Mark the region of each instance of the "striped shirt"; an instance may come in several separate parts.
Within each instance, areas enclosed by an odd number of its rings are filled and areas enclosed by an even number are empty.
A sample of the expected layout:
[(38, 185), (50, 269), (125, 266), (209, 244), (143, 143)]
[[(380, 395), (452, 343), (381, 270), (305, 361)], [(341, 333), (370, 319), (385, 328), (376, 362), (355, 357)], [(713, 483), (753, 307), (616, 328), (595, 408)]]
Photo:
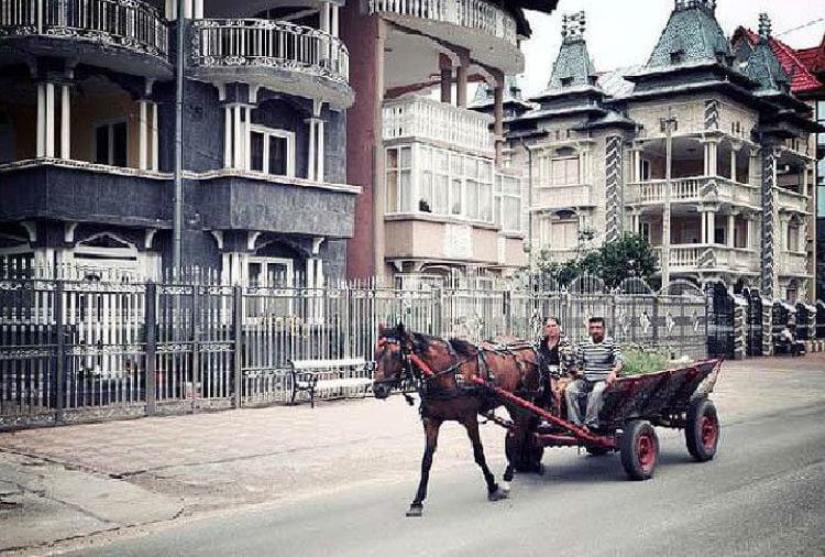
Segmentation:
[(610, 372), (622, 359), (620, 348), (611, 337), (605, 337), (601, 343), (596, 343), (590, 338), (585, 341), (578, 346), (576, 352), (576, 359), (579, 369), (583, 371), (586, 379), (590, 381), (601, 381), (606, 379)]

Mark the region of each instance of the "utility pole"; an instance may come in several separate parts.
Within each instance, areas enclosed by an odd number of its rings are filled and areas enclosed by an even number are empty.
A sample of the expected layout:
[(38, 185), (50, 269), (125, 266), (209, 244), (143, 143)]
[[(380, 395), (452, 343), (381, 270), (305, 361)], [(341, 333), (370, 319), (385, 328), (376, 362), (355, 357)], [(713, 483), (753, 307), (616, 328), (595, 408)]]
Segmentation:
[(531, 294), (533, 293), (533, 154), (532, 150), (522, 138), (520, 138), (521, 145), (525, 150), (528, 156), (528, 232), (527, 230), (528, 238), (525, 250), (528, 256), (528, 287)]
[(183, 110), (185, 59), (185, 54), (186, 0), (177, 0), (177, 39), (176, 50), (177, 54), (176, 65), (175, 135), (174, 164), (174, 201), (173, 224), (173, 272), (180, 277), (182, 262), (182, 237), (184, 197), (182, 179), (183, 121)]
[(663, 217), (661, 262), (662, 274), (661, 278), (663, 291), (666, 292), (670, 282), (670, 262), (671, 228), (672, 170), (672, 134), (676, 121), (672, 114), (672, 108), (669, 107), (667, 119), (661, 119), (661, 124), (666, 134), (666, 180), (665, 184)]

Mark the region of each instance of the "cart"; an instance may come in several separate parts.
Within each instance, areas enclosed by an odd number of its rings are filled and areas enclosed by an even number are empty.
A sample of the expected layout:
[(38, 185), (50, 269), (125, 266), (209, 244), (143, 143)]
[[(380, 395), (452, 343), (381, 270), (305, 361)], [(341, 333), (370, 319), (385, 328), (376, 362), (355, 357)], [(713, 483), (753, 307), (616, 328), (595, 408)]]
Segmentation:
[(632, 480), (646, 480), (652, 477), (658, 460), (659, 444), (655, 426), (684, 429), (688, 452), (699, 462), (710, 461), (715, 455), (719, 438), (719, 422), (715, 406), (709, 398), (721, 368), (722, 360), (712, 359), (697, 362), (682, 368), (619, 378), (604, 392), (604, 405), (599, 417), (600, 431), (592, 432), (567, 421), (561, 388), (554, 388), (554, 401), (546, 409), (475, 377), (475, 382), (489, 390), (510, 407), (517, 407), (532, 417), (517, 424), (496, 417), (493, 421), (507, 428), (506, 449), (508, 459), (518, 472), (539, 469), (545, 447), (582, 447), (595, 456), (618, 450), (624, 469)]

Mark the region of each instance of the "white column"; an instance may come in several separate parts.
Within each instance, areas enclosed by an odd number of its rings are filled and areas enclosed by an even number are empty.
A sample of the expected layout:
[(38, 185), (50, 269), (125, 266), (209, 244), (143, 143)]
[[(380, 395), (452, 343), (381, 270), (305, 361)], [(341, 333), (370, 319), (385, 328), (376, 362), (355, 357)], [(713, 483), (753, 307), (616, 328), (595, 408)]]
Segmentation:
[(323, 260), (319, 258), (316, 261), (316, 284), (318, 288), (323, 288), (324, 284)]
[(194, 19), (203, 19), (203, 0), (194, 0)]
[(70, 124), (71, 120), (70, 95), (70, 88), (68, 84), (62, 85), (61, 106), (61, 151), (60, 158), (66, 160), (71, 159), (71, 131)]
[(318, 120), (316, 124), (317, 128), (316, 134), (317, 144), (317, 163), (316, 180), (319, 182), (325, 182), (325, 166), (324, 162), (325, 152), (325, 122), (322, 120)]
[(147, 159), (148, 119), (147, 108), (148, 101), (142, 99), (138, 101), (139, 105), (139, 129), (138, 133), (139, 169), (144, 170), (148, 169)]
[(155, 101), (150, 104), (152, 109), (151, 130), (151, 149), (152, 159), (151, 168), (154, 172), (159, 170), (159, 140), (158, 117), (158, 105)]
[(243, 139), (244, 147), (244, 169), (248, 171), (251, 167), (251, 113), (252, 107), (246, 106), (244, 109), (245, 122), (244, 120), (244, 135)]
[(707, 238), (707, 213), (704, 209), (700, 209), (700, 221), (701, 225), (700, 230), (700, 241), (703, 245), (708, 243)]
[(326, 33), (330, 33), (331, 29), (331, 23), (330, 10), (331, 6), (329, 2), (322, 2), (320, 8), (320, 30)]
[(641, 149), (635, 149), (632, 151), (633, 159), (633, 169), (634, 174), (632, 182), (641, 182), (642, 180)]
[(709, 157), (708, 162), (708, 173), (712, 176), (716, 176), (718, 172), (717, 157), (717, 143), (712, 141), (713, 142), (708, 143), (708, 153)]
[(708, 226), (708, 243), (713, 244), (715, 243), (715, 210), (710, 210), (707, 212)]
[(231, 168), (233, 165), (232, 161), (233, 145), (232, 118), (231, 107), (225, 104), (224, 109), (225, 114), (224, 131), (224, 168)]
[(316, 132), (315, 119), (313, 118), (308, 119), (309, 127), (309, 141), (308, 164), (307, 178), (314, 181), (316, 178)]
[(37, 141), (36, 157), (45, 157), (45, 132), (46, 128), (45, 123), (46, 101), (45, 83), (37, 83), (37, 131), (36, 135)]
[(734, 248), (735, 246), (734, 238), (735, 234), (735, 215), (731, 213), (728, 217), (728, 231), (727, 244), (729, 248)]
[(55, 136), (54, 107), (55, 109), (54, 87), (54, 83), (46, 83), (46, 96), (45, 119), (45, 157), (54, 157), (54, 142)]
[(737, 151), (735, 148), (731, 148), (730, 171), (731, 181), (737, 182), (736, 161)]
[(306, 284), (308, 288), (313, 288), (316, 286), (315, 281), (315, 259), (311, 257), (307, 259), (306, 266)]
[(334, 4), (331, 7), (332, 12), (331, 15), (331, 34), (335, 37), (339, 37), (339, 6)]
[(234, 134), (234, 145), (233, 168), (238, 170), (242, 169), (243, 154), (242, 151), (243, 147), (242, 138), (242, 123), (241, 119), (242, 113), (242, 107), (238, 105), (233, 106), (234, 116), (234, 124), (233, 128)]

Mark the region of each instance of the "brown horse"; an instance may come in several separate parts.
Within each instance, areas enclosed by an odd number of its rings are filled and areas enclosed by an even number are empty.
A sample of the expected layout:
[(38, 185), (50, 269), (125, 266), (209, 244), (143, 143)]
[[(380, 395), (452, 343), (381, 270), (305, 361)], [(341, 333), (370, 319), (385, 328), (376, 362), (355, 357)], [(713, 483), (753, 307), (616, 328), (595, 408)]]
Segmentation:
[[(421, 414), (426, 440), (418, 490), (406, 516), (421, 516), (440, 426), (446, 421), (457, 421), (466, 428), (473, 448), (475, 461), (483, 472), (490, 502), (506, 498), (513, 475), (512, 457), (504, 475), (505, 487), (501, 489), (487, 466), (479, 433), (478, 415), (490, 412), (503, 403), (490, 395), (489, 391), (472, 383), (471, 378), (478, 377), (507, 391), (530, 397), (539, 392), (539, 376), (536, 352), (529, 343), (503, 346), (486, 344), (479, 348), (467, 342), (454, 339), (447, 340), (406, 331), (402, 324), (394, 328), (380, 330), (375, 355), (376, 367), (373, 390), (377, 399), (386, 399), (393, 389), (405, 382), (415, 382), (421, 399)], [(515, 431), (526, 435), (527, 423), (533, 418), (508, 408), (515, 425)]]

